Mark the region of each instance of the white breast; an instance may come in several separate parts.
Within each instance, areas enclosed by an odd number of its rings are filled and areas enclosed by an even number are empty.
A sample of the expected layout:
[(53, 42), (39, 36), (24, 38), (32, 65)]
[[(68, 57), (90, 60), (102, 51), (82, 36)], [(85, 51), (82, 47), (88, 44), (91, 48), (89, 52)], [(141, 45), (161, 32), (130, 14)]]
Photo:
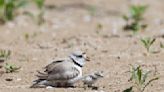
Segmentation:
[(90, 76), (86, 76), (83, 80), (84, 83), (87, 84), (91, 84), (95, 83), (96, 79), (94, 79)]
[(69, 80), (68, 82), (70, 83), (74, 83), (78, 81), (82, 78), (82, 71), (81, 67), (80, 67), (76, 65), (73, 66), (79, 71), (79, 72), (78, 76), (74, 78)]

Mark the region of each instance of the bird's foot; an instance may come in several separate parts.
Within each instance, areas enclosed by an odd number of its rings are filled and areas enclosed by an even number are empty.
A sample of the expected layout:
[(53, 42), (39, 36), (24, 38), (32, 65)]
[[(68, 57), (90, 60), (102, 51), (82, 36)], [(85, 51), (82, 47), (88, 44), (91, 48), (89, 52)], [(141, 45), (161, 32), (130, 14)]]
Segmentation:
[(86, 89), (98, 90), (98, 87), (97, 86), (89, 85), (88, 85), (83, 87), (85, 88), (83, 89), (88, 90)]

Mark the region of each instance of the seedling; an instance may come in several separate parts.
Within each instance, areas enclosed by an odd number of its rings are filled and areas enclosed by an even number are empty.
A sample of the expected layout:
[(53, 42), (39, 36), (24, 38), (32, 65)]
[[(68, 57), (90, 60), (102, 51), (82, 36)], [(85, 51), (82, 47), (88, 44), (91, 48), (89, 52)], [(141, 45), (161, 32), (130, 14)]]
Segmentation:
[(44, 17), (43, 19), (44, 14), (44, 10), (45, 0), (34, 0), (34, 2), (40, 11), (39, 12), (38, 17), (37, 15), (38, 20), (37, 18), (38, 22), (39, 25), (43, 23), (44, 21)]
[(131, 30), (135, 33), (139, 31), (140, 30), (144, 29), (148, 26), (147, 25), (142, 23), (143, 18), (144, 20), (143, 16), (147, 8), (147, 6), (143, 5), (134, 5), (130, 6), (130, 7), (129, 11), (130, 15), (131, 16), (123, 15), (123, 19), (128, 23), (124, 26), (124, 30)]
[(91, 5), (87, 7), (87, 9), (91, 16), (95, 16), (97, 11), (97, 8), (98, 7), (94, 6)]
[(164, 45), (161, 41), (160, 43), (160, 47), (163, 48), (164, 48)]
[[(29, 2), (29, 0), (0, 0), (0, 23), (4, 23), (8, 21), (13, 20), (16, 15), (18, 15), (18, 12), (17, 11), (21, 8), (22, 8), (28, 4)], [(44, 16), (44, 6), (45, 0), (33, 0), (35, 4), (39, 10), (38, 17), (37, 15), (38, 24), (42, 24), (44, 21), (43, 14)], [(29, 12), (28, 12), (23, 13), (30, 16), (34, 16)]]
[(130, 10), (131, 18), (135, 20), (135, 21), (139, 21), (143, 19), (143, 15), (145, 12), (147, 8), (147, 6), (143, 5), (132, 5), (130, 8)]
[(154, 38), (142, 38), (141, 41), (148, 52), (150, 52), (150, 47), (152, 46), (156, 39)]
[(45, 0), (34, 0), (34, 1), (36, 5), (39, 9), (43, 9), (44, 8)]
[(135, 92), (133, 90), (134, 86), (137, 90), (137, 92), (144, 92), (145, 88), (149, 86), (147, 85), (151, 85), (149, 84), (152, 83), (154, 81), (160, 79), (157, 77), (155, 77), (148, 75), (152, 72), (150, 71), (146, 71), (148, 72), (142, 71), (144, 70), (140, 67), (142, 66), (138, 66), (136, 67), (132, 66), (132, 68), (130, 72), (131, 72), (131, 76), (130, 80), (133, 84), (131, 87), (123, 91), (124, 92)]
[(25, 0), (0, 0), (0, 19), (1, 23), (5, 23), (6, 21), (13, 20), (16, 14), (16, 11), (20, 8), (24, 7), (27, 3), (27, 1)]
[(101, 33), (99, 32), (103, 29), (103, 25), (100, 23), (99, 22), (96, 26), (96, 33)]
[(100, 22), (98, 25), (97, 23), (97, 29), (100, 30), (104, 27), (103, 26)]
[(25, 40), (28, 41), (29, 39), (29, 35), (30, 34), (26, 33), (24, 35)]
[(28, 33), (24, 33), (24, 38), (26, 42), (27, 40), (27, 42), (31, 39), (29, 38), (33, 38), (37, 36), (39, 34), (35, 32), (36, 33), (30, 34)]
[(9, 50), (0, 50), (0, 60), (1, 62), (9, 58), (11, 54), (11, 51)]
[(6, 73), (10, 73), (18, 71), (20, 68), (21, 67), (14, 66), (16, 65), (6, 63), (5, 67), (4, 65), (6, 72)]

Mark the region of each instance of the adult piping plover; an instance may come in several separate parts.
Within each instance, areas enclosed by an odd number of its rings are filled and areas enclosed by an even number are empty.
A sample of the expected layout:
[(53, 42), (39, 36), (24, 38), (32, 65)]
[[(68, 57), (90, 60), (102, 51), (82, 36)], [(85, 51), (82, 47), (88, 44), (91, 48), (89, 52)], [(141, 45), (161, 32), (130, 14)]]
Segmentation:
[(81, 79), (82, 75), (82, 68), (84, 65), (86, 60), (90, 60), (86, 57), (86, 54), (81, 52), (82, 51), (77, 51), (73, 53), (67, 58), (68, 59), (54, 61), (46, 66), (45, 69), (44, 73), (38, 72), (38, 76), (37, 74), (38, 79), (34, 81), (35, 83), (31, 86), (32, 88), (39, 87), (45, 87), (49, 86), (58, 87), (72, 87), (74, 84), (75, 83)]

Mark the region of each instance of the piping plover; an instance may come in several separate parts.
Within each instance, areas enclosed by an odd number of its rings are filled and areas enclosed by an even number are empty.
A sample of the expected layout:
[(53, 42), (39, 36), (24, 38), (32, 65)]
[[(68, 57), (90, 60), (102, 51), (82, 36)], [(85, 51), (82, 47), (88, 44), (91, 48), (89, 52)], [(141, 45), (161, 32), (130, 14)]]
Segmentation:
[(82, 68), (84, 65), (86, 60), (90, 60), (86, 57), (86, 54), (81, 52), (82, 51), (77, 51), (73, 53), (71, 53), (71, 54), (67, 59), (54, 61), (46, 66), (45, 69), (46, 70), (42, 73), (43, 72), (38, 72), (38, 76), (37, 74), (38, 79), (34, 81), (35, 83), (31, 86), (32, 88), (39, 87), (53, 86), (54, 87), (72, 87), (74, 84), (75, 83), (81, 79), (82, 75)]
[(93, 87), (93, 84), (99, 80), (99, 79), (104, 77), (103, 72), (104, 71), (97, 71), (99, 72), (95, 72), (90, 74), (83, 77), (82, 76), (82, 80), (85, 86), (86, 85), (89, 87)]

